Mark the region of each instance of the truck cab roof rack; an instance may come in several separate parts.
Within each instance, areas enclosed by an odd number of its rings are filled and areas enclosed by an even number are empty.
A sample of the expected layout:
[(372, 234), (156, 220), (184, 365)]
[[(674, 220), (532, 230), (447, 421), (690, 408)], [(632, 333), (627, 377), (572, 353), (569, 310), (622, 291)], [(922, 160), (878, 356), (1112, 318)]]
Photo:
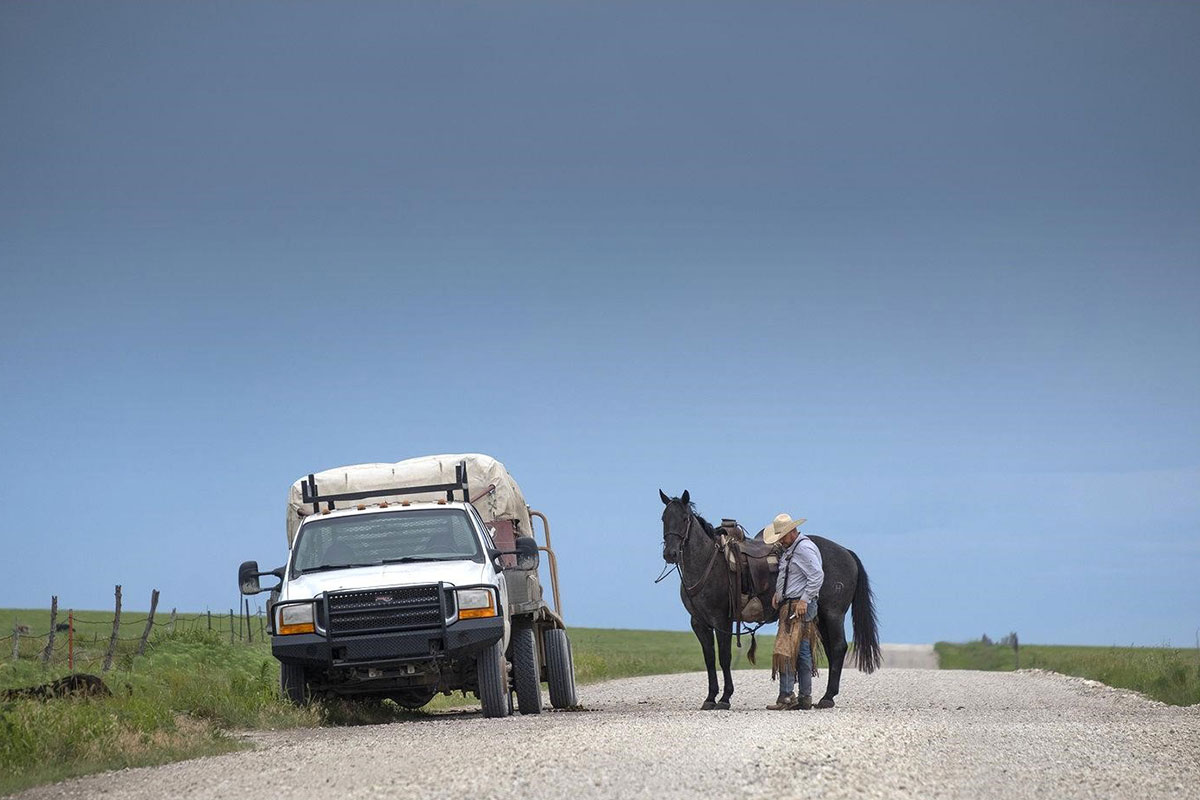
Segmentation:
[(320, 503), (325, 502), (329, 511), (335, 510), (335, 502), (359, 500), (376, 497), (445, 492), (447, 502), (454, 502), (454, 491), (462, 491), (463, 502), (470, 502), (466, 460), (457, 464), (455, 469), (456, 479), (454, 483), (389, 488), (336, 494), (320, 494), (314, 474), (310, 473), (307, 478), (301, 481), (302, 502), (312, 504), (314, 512), (320, 513)]

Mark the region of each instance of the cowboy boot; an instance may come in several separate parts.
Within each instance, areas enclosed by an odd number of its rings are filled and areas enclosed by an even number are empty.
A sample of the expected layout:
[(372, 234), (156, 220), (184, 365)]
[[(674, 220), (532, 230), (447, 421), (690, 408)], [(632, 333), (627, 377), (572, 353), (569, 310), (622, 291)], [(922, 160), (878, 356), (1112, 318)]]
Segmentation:
[(813, 708), (813, 704), (811, 695), (802, 695), (799, 699), (798, 703), (796, 707), (800, 710), (810, 710)]
[(796, 707), (797, 701), (794, 694), (780, 694), (775, 703), (765, 707), (769, 710), (789, 710)]

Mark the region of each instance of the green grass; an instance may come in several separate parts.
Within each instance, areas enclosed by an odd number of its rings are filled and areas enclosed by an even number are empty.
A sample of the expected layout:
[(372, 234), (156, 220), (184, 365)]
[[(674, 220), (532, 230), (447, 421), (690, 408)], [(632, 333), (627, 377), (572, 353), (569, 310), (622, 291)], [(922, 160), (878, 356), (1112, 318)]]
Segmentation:
[[(1172, 705), (1191, 705), (1200, 703), (1200, 648), (1090, 647), (1086, 646), (1038, 645), (1021, 645), (1020, 650), (1020, 668), (1039, 668), (1099, 681), (1111, 686), (1139, 691), (1153, 698)], [(967, 669), (1010, 671), (1016, 668), (1015, 652), (1007, 646), (985, 644), (977, 641), (968, 643), (939, 642), (935, 645), (942, 669)]]
[[(134, 657), (136, 641), (120, 643), (112, 670), (103, 676), (114, 696), (100, 698), (44, 701), (21, 699), (0, 702), (0, 795), (33, 785), (109, 769), (150, 765), (237, 749), (243, 745), (228, 732), (235, 729), (319, 724), (319, 711), (294, 709), (278, 701), (277, 668), (265, 645), (230, 644), (216, 632), (185, 627), (181, 620), (172, 634), (161, 628), (153, 634), (144, 656)], [(69, 673), (65, 662), (66, 640), (61, 636), (52, 664), (44, 667), (37, 655), (45, 639), (21, 641), (21, 659), (11, 662), (11, 639), (0, 644), (0, 689), (39, 685)], [(90, 635), (76, 647), (76, 671), (99, 673), (104, 646), (92, 643)], [(33, 614), (18, 612), (22, 622), (35, 626)]]
[[(297, 709), (280, 702), (278, 695), (278, 668), (265, 642), (229, 644), (228, 618), (214, 618), (211, 632), (205, 615), (178, 615), (173, 631), (168, 626), (169, 610), (161, 610), (144, 655), (135, 655), (147, 612), (125, 611), (111, 671), (103, 675), (113, 697), (49, 701), (25, 700), (0, 701), (0, 795), (34, 785), (104, 770), (149, 765), (237, 749), (243, 746), (230, 730), (321, 724), (322, 709)], [(32, 635), (19, 638), (20, 658), (12, 662), (12, 639), (0, 641), (0, 689), (40, 685), (67, 674), (68, 634), (58, 632), (50, 665), (43, 666), (40, 657), (49, 627), (49, 609), (0, 611), (0, 635), (9, 635), (15, 622), (28, 626)], [(74, 671), (100, 674), (111, 630), (112, 611), (75, 611)], [(68, 621), (65, 609), (57, 616), (60, 623)]]
[[(699, 671), (705, 669), (697, 637), (690, 632), (608, 629), (571, 628), (570, 635), (578, 682), (585, 683), (627, 677)], [(749, 663), (746, 655), (750, 645), (750, 637), (744, 634), (740, 651), (733, 645), (731, 663), (733, 669), (769, 669), (775, 636), (758, 636), (757, 666)], [(827, 665), (822, 654), (817, 663), (823, 667)]]
[[(230, 642), (228, 614), (210, 619), (204, 614), (178, 614), (174, 630), (167, 629), (168, 612), (160, 613), (144, 655), (135, 655), (146, 612), (125, 611), (112, 670), (102, 676), (114, 695), (106, 698), (43, 701), (29, 700), (0, 701), (0, 795), (47, 782), (110, 769), (148, 765), (234, 750), (244, 745), (232, 732), (249, 729), (384, 722), (415, 716), (397, 707), (325, 701), (303, 710), (292, 707), (278, 696), (278, 665), (259, 636), (258, 620), (253, 618), (254, 643), (238, 640), (234, 622), (234, 642)], [(692, 633), (572, 628), (570, 632), (579, 682), (584, 684), (615, 678), (702, 670), (704, 665), (698, 644)], [(0, 610), (0, 633), (8, 634), (14, 622), (29, 626), (32, 635), (20, 639), (20, 659), (11, 661), (11, 640), (0, 641), (0, 689), (40, 685), (67, 674), (67, 633), (58, 633), (51, 663), (44, 667), (39, 657), (49, 626), (49, 610)], [(76, 611), (75, 671), (99, 674), (111, 629), (111, 611)], [(478, 702), (458, 695), (436, 698), (423, 712), (474, 705)], [(774, 636), (763, 636), (758, 645), (759, 668), (769, 668)], [(733, 650), (733, 667), (748, 668), (749, 638), (744, 636), (742, 650)], [(66, 622), (65, 610), (57, 619)]]

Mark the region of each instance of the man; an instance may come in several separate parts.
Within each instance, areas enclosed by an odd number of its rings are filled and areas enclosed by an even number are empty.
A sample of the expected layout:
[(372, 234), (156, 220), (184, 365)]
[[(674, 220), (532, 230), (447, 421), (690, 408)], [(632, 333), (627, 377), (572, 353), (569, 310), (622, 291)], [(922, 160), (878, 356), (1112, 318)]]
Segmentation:
[[(817, 640), (815, 620), (817, 613), (817, 600), (824, 578), (821, 555), (815, 544), (797, 530), (806, 519), (793, 520), (788, 514), (779, 514), (764, 531), (764, 541), (770, 545), (780, 541), (785, 549), (780, 561), (773, 606), (779, 609), (779, 626), (773, 662), (772, 679), (778, 671), (780, 686), (777, 702), (766, 707), (771, 710), (812, 709), (811, 691), (813, 671), (813, 645)], [(793, 693), (797, 672), (799, 676), (800, 696), (798, 700)]]

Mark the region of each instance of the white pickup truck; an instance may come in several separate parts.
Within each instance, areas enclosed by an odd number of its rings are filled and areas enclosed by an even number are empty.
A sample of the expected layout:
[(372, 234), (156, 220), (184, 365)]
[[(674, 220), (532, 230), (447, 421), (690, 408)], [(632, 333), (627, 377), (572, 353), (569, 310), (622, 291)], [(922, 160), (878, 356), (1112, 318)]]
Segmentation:
[[(462, 456), (434, 456), (391, 465), (358, 465), (311, 475), (297, 482), (289, 508), (289, 555), (285, 566), (261, 572), (256, 561), (243, 562), (238, 574), (242, 593), (272, 592), (268, 603), (273, 655), (281, 662), (281, 687), (286, 697), (299, 704), (317, 696), (390, 698), (404, 707), (421, 708), (438, 693), (471, 692), (479, 697), (485, 717), (511, 714), (513, 691), (522, 715), (542, 711), (541, 682), (548, 682), (551, 705), (560, 709), (577, 705), (571, 648), (561, 616), (543, 601), (539, 576), (540, 552), (546, 552), (557, 598), (556, 566), (546, 526), (544, 547), (532, 537), (532, 517), (546, 517), (527, 508), (517, 486), (498, 461), (470, 453)], [(261, 586), (263, 576), (278, 577), (278, 586)]]

